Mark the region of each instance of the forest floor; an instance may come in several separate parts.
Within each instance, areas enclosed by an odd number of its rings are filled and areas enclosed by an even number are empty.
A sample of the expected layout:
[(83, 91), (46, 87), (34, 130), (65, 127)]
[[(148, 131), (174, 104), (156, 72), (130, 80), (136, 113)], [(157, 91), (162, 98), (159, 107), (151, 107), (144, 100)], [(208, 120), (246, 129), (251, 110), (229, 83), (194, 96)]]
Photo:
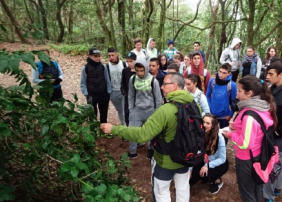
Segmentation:
[[(222, 177), (224, 184), (220, 191), (216, 195), (209, 194), (207, 185), (200, 182), (191, 187), (191, 195), (190, 202), (208, 202), (212, 201), (227, 202), (234, 202), (241, 201), (236, 180), (236, 173), (234, 167), (235, 162), (234, 151), (230, 141), (229, 142), (227, 148), (227, 157), (229, 161), (229, 171)], [(86, 103), (86, 101), (80, 90), (80, 82), (81, 68), (86, 62), (87, 55), (77, 56), (64, 55), (56, 50), (51, 49), (51, 57), (58, 62), (64, 73), (64, 78), (62, 85), (63, 94), (64, 98), (73, 101), (72, 93), (76, 93), (79, 99), (78, 103)], [(148, 160), (146, 160), (147, 146), (138, 149), (138, 158), (133, 160), (132, 161), (132, 169), (129, 169), (130, 182), (138, 193), (142, 202), (152, 202), (152, 193), (150, 181), (151, 173), (151, 166)], [(128, 142), (124, 142), (116, 137), (113, 139), (101, 138), (97, 144), (99, 148), (109, 151), (113, 158), (118, 159), (123, 153), (128, 151)], [(44, 48), (50, 48), (46, 45), (29, 45), (18, 43), (0, 43), (0, 49), (4, 48), (10, 51), (25, 50), (25, 51), (38, 50)], [(110, 102), (108, 117), (108, 122), (117, 125), (119, 124), (118, 115), (112, 104)], [(7, 86), (15, 85), (15, 79), (9, 76), (0, 73), (0, 85)], [(28, 75), (31, 80), (31, 67), (21, 62), (20, 66)], [(175, 201), (175, 197), (174, 184), (171, 185), (172, 195), (172, 201)], [(282, 201), (281, 197), (275, 201)]]

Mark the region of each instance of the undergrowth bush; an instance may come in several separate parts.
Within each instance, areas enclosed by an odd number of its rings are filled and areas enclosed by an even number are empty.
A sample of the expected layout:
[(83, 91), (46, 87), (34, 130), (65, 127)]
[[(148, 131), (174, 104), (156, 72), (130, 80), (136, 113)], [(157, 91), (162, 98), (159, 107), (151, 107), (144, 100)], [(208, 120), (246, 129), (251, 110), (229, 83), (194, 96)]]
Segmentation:
[(75, 45), (63, 44), (58, 45), (50, 43), (48, 45), (50, 46), (56, 50), (66, 55), (67, 54), (76, 56), (74, 55), (82, 55), (88, 52), (88, 49), (92, 46), (88, 44), (79, 44)]
[(128, 185), (126, 175), (127, 169), (131, 166), (125, 153), (119, 160), (115, 160), (106, 152), (97, 148), (95, 144), (100, 135), (99, 127), (100, 123), (95, 119), (92, 105), (77, 105), (77, 97), (74, 93), (75, 103), (61, 98), (50, 105), (49, 100), (53, 90), (51, 82), (47, 79), (38, 85), (38, 92), (35, 91), (26, 74), (19, 67), (20, 60), (36, 68), (34, 54), (38, 55), (39, 59), (47, 63), (49, 62), (48, 56), (41, 52), (16, 52), (12, 53), (0, 51), (0, 73), (7, 74), (16, 78), (19, 86), (5, 88), (0, 85), (0, 151), (1, 155), (0, 162), (0, 201), (84, 201), (88, 202), (97, 201), (138, 201), (139, 199), (132, 187)]

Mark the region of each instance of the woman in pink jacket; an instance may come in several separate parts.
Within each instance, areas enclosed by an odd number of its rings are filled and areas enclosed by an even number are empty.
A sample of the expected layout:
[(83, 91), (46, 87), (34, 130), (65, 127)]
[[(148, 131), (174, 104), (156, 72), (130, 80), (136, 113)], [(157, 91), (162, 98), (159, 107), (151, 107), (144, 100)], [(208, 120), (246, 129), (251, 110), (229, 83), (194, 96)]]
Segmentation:
[(240, 101), (238, 105), (240, 112), (233, 125), (230, 125), (230, 129), (236, 130), (234, 132), (228, 131), (223, 131), (224, 136), (231, 139), (235, 150), (236, 160), (236, 173), (240, 196), (243, 202), (261, 202), (262, 198), (260, 190), (261, 186), (255, 183), (252, 177), (252, 163), (250, 155), (250, 150), (252, 151), (254, 158), (261, 154), (261, 147), (264, 134), (259, 124), (252, 116), (246, 115), (242, 118), (243, 113), (247, 110), (253, 110), (261, 117), (265, 124), (266, 128), (273, 125), (275, 129), (277, 123), (276, 110), (276, 106), (267, 84), (252, 75), (247, 75), (238, 82), (238, 86), (237, 96)]

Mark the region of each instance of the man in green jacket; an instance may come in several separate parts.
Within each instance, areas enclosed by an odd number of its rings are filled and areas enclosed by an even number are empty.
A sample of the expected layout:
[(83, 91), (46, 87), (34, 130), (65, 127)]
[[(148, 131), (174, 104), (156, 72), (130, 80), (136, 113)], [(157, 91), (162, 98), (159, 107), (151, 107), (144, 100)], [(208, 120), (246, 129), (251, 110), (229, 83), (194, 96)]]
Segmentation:
[[(176, 133), (177, 125), (177, 118), (176, 114), (178, 110), (176, 104), (168, 103), (163, 105), (156, 110), (141, 127), (112, 126), (112, 124), (101, 124), (101, 129), (107, 134), (117, 135), (118, 137), (127, 139), (134, 142), (143, 143), (149, 141), (162, 132), (165, 134), (165, 139), (168, 143), (173, 140)], [(170, 184), (173, 177), (176, 189), (176, 202), (188, 202), (190, 197), (190, 187), (189, 185), (190, 171), (188, 167), (184, 167), (180, 164), (172, 162), (170, 156), (161, 154), (156, 151), (155, 150), (152, 162), (153, 168), (152, 181), (154, 201), (161, 202), (171, 201), (170, 198)], [(161, 89), (163, 90), (164, 96), (169, 100), (184, 103), (193, 102), (193, 96), (189, 94), (186, 90), (183, 90), (185, 83), (183, 77), (177, 73), (169, 73), (165, 78)]]

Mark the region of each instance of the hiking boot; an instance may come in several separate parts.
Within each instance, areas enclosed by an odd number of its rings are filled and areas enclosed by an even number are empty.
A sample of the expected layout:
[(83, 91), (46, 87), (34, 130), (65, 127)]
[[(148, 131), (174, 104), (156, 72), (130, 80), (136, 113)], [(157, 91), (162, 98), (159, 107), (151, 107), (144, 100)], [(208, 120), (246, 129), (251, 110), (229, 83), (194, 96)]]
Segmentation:
[(223, 182), (221, 178), (218, 179), (220, 179), (220, 183), (211, 183), (209, 186), (209, 192), (210, 194), (214, 194), (218, 193), (222, 186), (223, 186)]
[(147, 154), (146, 160), (147, 158), (147, 160), (151, 160), (153, 156), (154, 152), (154, 150), (152, 149), (148, 149)]
[(133, 154), (132, 154), (128, 152), (128, 158), (131, 159), (136, 159), (138, 157), (137, 153)]
[(145, 143), (137, 143), (137, 148), (145, 146)]
[(281, 194), (281, 190), (279, 189), (275, 189), (274, 192), (275, 196), (280, 196)]

